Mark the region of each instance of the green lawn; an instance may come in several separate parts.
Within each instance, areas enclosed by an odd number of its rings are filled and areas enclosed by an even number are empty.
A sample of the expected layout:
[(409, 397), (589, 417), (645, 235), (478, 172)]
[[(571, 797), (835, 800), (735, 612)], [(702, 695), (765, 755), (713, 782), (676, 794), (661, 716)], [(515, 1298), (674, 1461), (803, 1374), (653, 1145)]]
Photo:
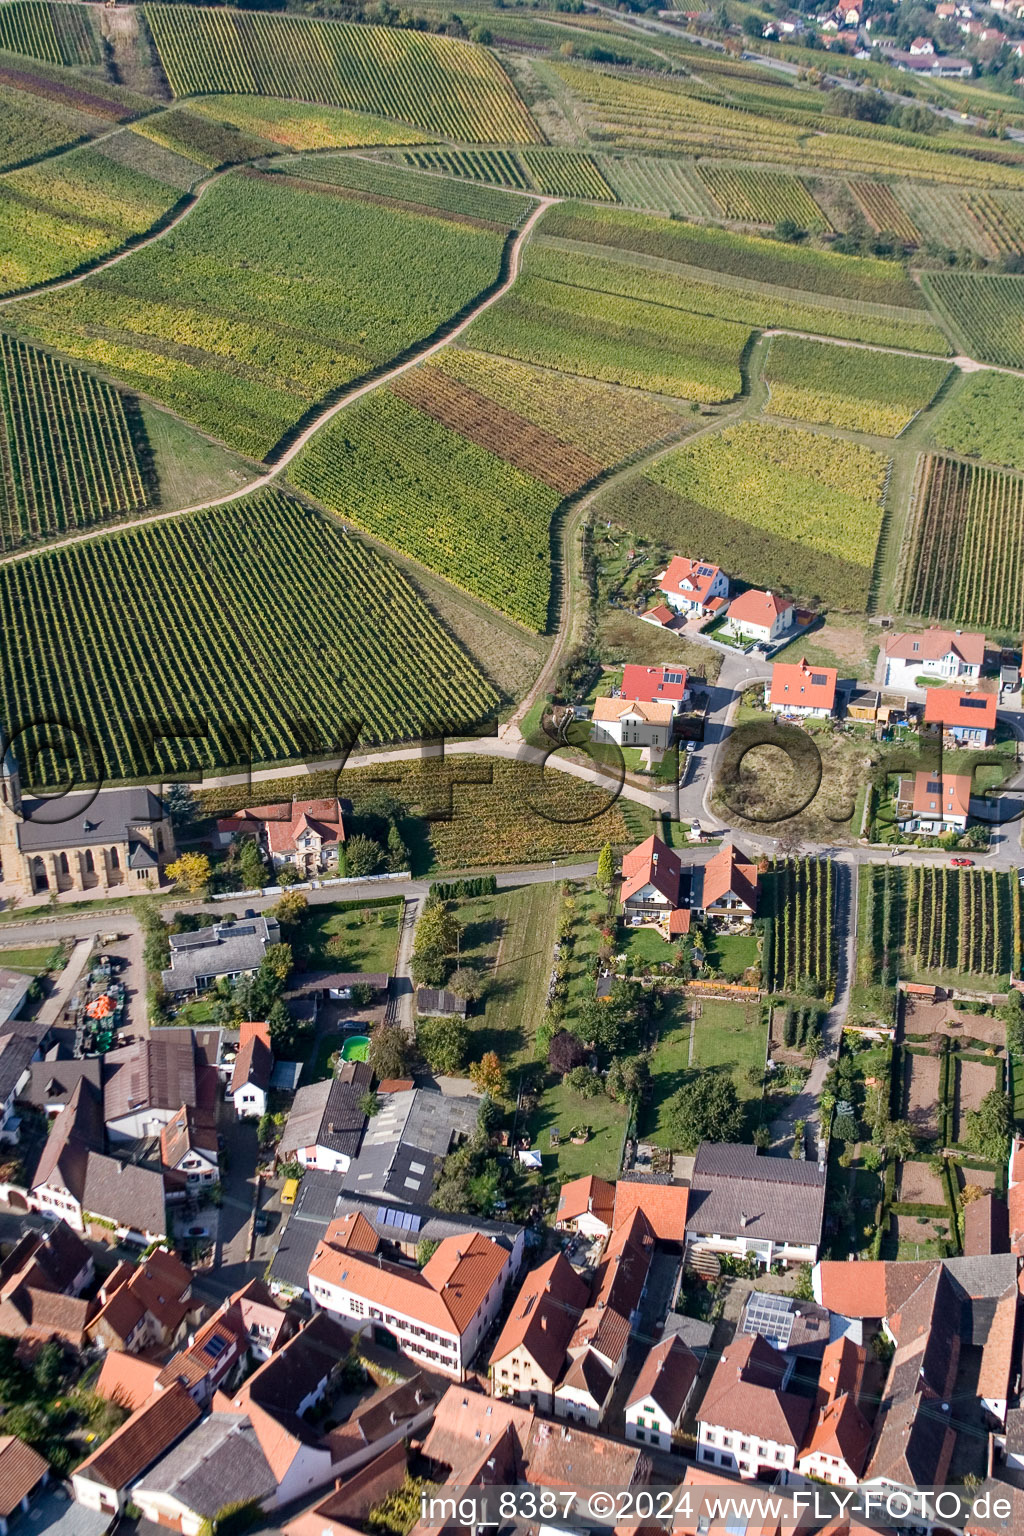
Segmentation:
[[(612, 1181), (618, 1174), (627, 1116), (627, 1109), (603, 1096), (586, 1100), (579, 1098), (558, 1081), (552, 1083), (541, 1093), (537, 1108), (529, 1118), (527, 1129), (533, 1148), (542, 1154), (544, 1176), (551, 1179), (557, 1168), (557, 1179), (563, 1183), (581, 1175), (591, 1173)], [(572, 1128), (586, 1124), (591, 1130), (585, 1145), (572, 1146), (569, 1139)], [(550, 1132), (553, 1128), (558, 1131), (560, 1144), (556, 1150), (550, 1148)]]
[(401, 906), (400, 899), (385, 903), (368, 903), (355, 908), (346, 904), (327, 904), (310, 907), (303, 921), (302, 940), (308, 955), (306, 970), (392, 974), (396, 957)]
[(561, 885), (545, 882), (465, 900), (458, 905), (457, 916), (462, 928), (460, 963), (479, 972), (483, 983), (483, 995), (468, 1021), (471, 1031), (470, 1060), (477, 1060), (488, 1051), (495, 1050), (509, 1069), (533, 1056), (533, 1034), (543, 1015), (551, 970), (556, 927), (564, 899)]
[(0, 968), (27, 973), (33, 975), (40, 975), (49, 971), (60, 961), (62, 954), (62, 946), (58, 944), (35, 947), (0, 949)]
[(620, 952), (625, 952), (633, 962), (645, 965), (659, 965), (666, 962), (671, 962), (676, 958), (677, 948), (662, 937), (659, 931), (652, 927), (620, 928)]
[(749, 967), (757, 965), (759, 960), (757, 935), (750, 933), (731, 935), (715, 935), (705, 957), (708, 964), (722, 977), (728, 980), (741, 980)]
[(591, 883), (573, 891), (574, 911), (573, 944), (569, 955), (567, 977), (568, 983), (567, 1014), (571, 1017), (580, 1005), (594, 997), (596, 982), (590, 968), (601, 947), (602, 941), (599, 927), (594, 922), (595, 917), (605, 917), (608, 897)]
[(672, 1146), (672, 1138), (668, 1128), (668, 1105), (673, 1094), (693, 1075), (702, 1070), (729, 1070), (741, 1102), (747, 1107), (747, 1136), (756, 1127), (761, 1093), (746, 1079), (749, 1066), (764, 1067), (767, 1034), (762, 1024), (759, 1005), (716, 1000), (699, 1000), (700, 1015), (693, 1025), (693, 1052), (690, 1060), (691, 1007), (695, 1001), (675, 993), (668, 999), (653, 1063), (653, 1092), (644, 1114), (643, 1134), (662, 1145)]

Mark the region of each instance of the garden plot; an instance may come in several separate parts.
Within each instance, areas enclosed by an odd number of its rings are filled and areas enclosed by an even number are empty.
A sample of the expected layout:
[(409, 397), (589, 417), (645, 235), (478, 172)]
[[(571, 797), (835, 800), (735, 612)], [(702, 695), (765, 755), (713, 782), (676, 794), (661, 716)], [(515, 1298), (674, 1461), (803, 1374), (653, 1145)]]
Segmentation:
[(937, 1057), (907, 1052), (905, 1061), (903, 1114), (910, 1122), (916, 1134), (921, 1138), (931, 1140), (938, 1135), (938, 1112), (940, 1081), (940, 1062)]

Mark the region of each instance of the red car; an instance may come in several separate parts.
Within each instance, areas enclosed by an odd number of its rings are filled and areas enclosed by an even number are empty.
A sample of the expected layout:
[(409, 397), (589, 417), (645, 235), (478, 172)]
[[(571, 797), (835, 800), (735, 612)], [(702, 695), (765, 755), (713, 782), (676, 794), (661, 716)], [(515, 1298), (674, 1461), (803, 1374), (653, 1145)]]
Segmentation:
[(966, 857), (955, 857), (951, 859), (951, 865), (955, 867), (973, 867), (974, 863), (973, 859)]

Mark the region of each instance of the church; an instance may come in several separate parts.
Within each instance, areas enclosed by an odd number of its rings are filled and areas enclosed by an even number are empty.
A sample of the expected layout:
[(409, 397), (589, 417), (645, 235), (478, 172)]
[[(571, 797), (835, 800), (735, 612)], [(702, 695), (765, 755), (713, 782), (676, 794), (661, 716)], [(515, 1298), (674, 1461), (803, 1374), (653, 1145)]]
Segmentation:
[(140, 890), (159, 884), (165, 864), (174, 858), (173, 829), (161, 800), (145, 787), (110, 789), (36, 799), (22, 796), (19, 767), (12, 751), (7, 751), (0, 772), (0, 878), (6, 887), (22, 896), (98, 889)]

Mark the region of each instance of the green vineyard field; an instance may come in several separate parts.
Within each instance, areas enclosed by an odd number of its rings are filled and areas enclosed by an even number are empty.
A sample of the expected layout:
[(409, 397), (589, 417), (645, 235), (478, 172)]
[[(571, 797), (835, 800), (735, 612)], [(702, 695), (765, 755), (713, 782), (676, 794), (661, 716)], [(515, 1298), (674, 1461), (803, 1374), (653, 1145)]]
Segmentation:
[(414, 207), (481, 220), (508, 228), (517, 227), (535, 206), (534, 200), (497, 188), (442, 177), (392, 163), (344, 156), (318, 155), (281, 159), (274, 168), (284, 174), (294, 174), (325, 185), (343, 187)]
[(927, 406), (951, 372), (947, 363), (853, 348), (845, 348), (795, 337), (772, 337), (763, 375), (770, 388), (769, 410), (773, 414), (881, 436), (896, 436)]
[(834, 914), (835, 902), (835, 865), (829, 860), (806, 857), (774, 862), (765, 881), (770, 916), (774, 919), (774, 932), (771, 946), (771, 973), (764, 979), (767, 988), (820, 995), (835, 989), (837, 950)]
[(1024, 417), (1024, 379), (987, 371), (967, 375), (955, 396), (942, 410), (933, 429), (933, 436), (937, 445), (954, 453), (975, 457), (992, 463), (1024, 471), (1024, 437), (1020, 428)]
[(743, 222), (774, 225), (778, 221), (789, 219), (802, 228), (813, 229), (828, 229), (828, 221), (823, 212), (797, 177), (780, 173), (704, 163), (698, 163), (696, 170), (727, 219)]
[(923, 283), (938, 312), (960, 344), (964, 352), (983, 363), (1024, 368), (1024, 277), (1011, 275), (946, 272), (925, 273)]
[[(471, 724), (493, 713), (498, 696), (439, 625), (408, 580), (388, 561), (321, 517), (278, 492), (266, 492), (243, 502), (103, 537), (0, 566), (0, 646), (5, 657), (0, 702), (8, 727), (37, 718), (63, 718), (83, 728), (74, 745), (76, 777), (120, 778), (242, 762), (249, 727), (255, 760), (270, 761), (337, 752), (344, 724), (362, 722), (360, 740), (366, 744), (402, 740)], [(153, 721), (193, 721), (206, 743), (180, 735), (149, 747)], [(36, 771), (40, 785), (64, 782), (64, 764), (42, 751)], [(93, 742), (96, 759), (90, 762), (82, 739)]]

